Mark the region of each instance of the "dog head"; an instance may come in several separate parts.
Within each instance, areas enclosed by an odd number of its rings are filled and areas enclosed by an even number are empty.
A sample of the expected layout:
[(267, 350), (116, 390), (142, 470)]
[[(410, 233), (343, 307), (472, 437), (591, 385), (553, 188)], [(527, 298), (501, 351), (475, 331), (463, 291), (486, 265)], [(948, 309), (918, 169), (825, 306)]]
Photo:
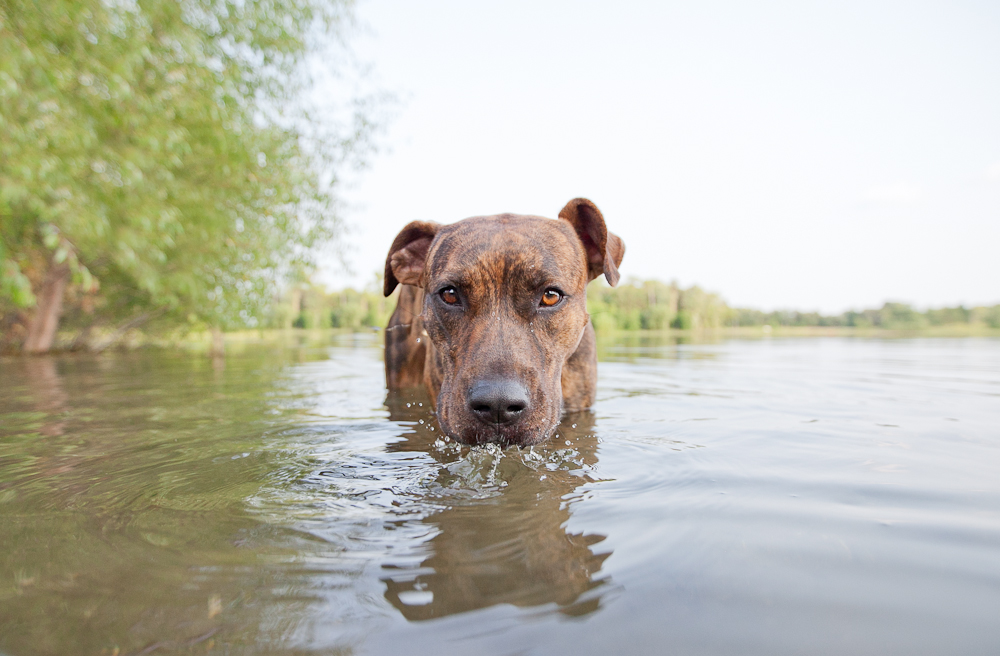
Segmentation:
[(599, 209), (587, 199), (575, 199), (564, 206), (557, 221), (541, 217), (506, 214), (470, 218), (448, 225), (416, 221), (406, 226), (395, 239), (386, 261), (384, 294), (389, 295), (399, 282), (424, 288), (422, 318), (431, 345), (428, 377), (442, 431), (465, 444), (490, 443), (528, 445), (544, 441), (553, 433), (562, 413), (561, 373), (564, 364), (579, 346), (589, 319), (586, 309), (586, 283), (603, 274), (611, 285), (617, 284), (625, 244), (607, 229)]

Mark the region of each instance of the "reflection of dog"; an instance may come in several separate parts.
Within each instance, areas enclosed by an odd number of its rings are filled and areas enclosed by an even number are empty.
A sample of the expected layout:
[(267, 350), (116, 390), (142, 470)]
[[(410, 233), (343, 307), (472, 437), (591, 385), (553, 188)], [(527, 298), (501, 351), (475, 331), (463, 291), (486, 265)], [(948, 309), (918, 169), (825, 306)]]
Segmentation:
[(394, 240), (386, 260), (384, 293), (388, 296), (400, 282), (404, 285), (386, 332), (386, 377), (389, 390), (425, 384), (435, 404), (440, 426), (449, 436), (466, 443), (536, 444), (550, 437), (563, 412), (588, 408), (594, 400), (596, 381), (595, 336), (586, 311), (586, 284), (601, 274), (614, 286), (625, 249), (622, 240), (608, 231), (599, 209), (587, 199), (574, 199), (563, 208), (557, 220), (509, 214), (470, 218), (447, 226), (425, 222), (410, 222)]
[[(469, 497), (469, 486), (447, 467), (459, 457), (431, 447), (438, 434), (419, 421), (427, 416), (426, 408), (417, 406), (428, 399), (418, 390), (414, 394), (390, 392), (387, 401), (391, 420), (408, 424), (406, 439), (388, 446), (390, 452), (413, 451), (428, 455), (442, 465), (436, 478), (419, 497), (422, 510), (435, 506), (441, 509), (421, 519), (419, 533), (430, 537), (419, 550), (427, 554), (418, 564), (411, 556), (418, 551), (403, 550), (398, 560), (390, 556), (384, 567), (385, 598), (410, 621), (433, 619), (505, 603), (525, 608), (553, 603), (566, 615), (581, 616), (597, 610), (604, 595), (612, 589), (610, 576), (602, 572), (603, 563), (612, 551), (594, 546), (606, 539), (604, 535), (574, 532), (568, 528), (573, 506), (582, 495), (576, 490), (593, 480), (574, 467), (594, 468), (598, 460), (593, 414), (585, 411), (564, 419), (558, 429), (560, 442), (534, 450), (543, 459), (525, 462), (519, 453), (500, 458), (495, 475), (508, 484), (481, 498)], [(574, 450), (573, 465), (550, 468), (555, 447)], [(409, 517), (399, 522), (412, 529), (416, 527), (404, 503), (402, 510)]]

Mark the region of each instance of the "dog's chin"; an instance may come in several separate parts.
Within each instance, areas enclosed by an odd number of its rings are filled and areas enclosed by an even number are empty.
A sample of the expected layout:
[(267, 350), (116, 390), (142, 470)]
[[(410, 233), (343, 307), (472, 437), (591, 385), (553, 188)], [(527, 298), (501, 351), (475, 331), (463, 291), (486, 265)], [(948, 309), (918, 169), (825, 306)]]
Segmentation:
[(481, 422), (474, 417), (463, 417), (454, 422), (444, 421), (439, 415), (439, 423), (443, 432), (451, 438), (463, 444), (470, 445), (478, 445), (495, 444), (502, 447), (513, 446), (526, 447), (542, 443), (551, 437), (558, 425), (558, 421), (542, 422), (532, 422), (521, 425), (488, 425)]

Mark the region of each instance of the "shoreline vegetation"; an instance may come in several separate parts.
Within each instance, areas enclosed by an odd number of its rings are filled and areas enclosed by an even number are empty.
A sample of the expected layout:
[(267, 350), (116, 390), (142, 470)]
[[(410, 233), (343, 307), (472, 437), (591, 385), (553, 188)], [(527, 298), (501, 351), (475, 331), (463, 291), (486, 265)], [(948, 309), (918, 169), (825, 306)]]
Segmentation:
[[(588, 307), (599, 338), (628, 335), (637, 340), (669, 343), (739, 338), (846, 336), (857, 337), (1000, 337), (1000, 305), (967, 308), (962, 306), (919, 311), (906, 304), (888, 302), (878, 309), (853, 310), (834, 315), (788, 310), (769, 312), (728, 306), (721, 297), (695, 286), (683, 290), (674, 283), (632, 279), (614, 288), (594, 282), (588, 290)], [(358, 333), (379, 336), (395, 306), (396, 296), (382, 297), (378, 279), (365, 290), (345, 289), (330, 292), (317, 284), (303, 283), (291, 286), (273, 300), (270, 309), (256, 326), (220, 331), (172, 322), (167, 318), (143, 315), (120, 317), (114, 322), (98, 319), (79, 308), (64, 315), (52, 351), (103, 351), (108, 349), (169, 348), (211, 353), (236, 352), (261, 344), (320, 343), (335, 333)], [(7, 339), (5, 353), (19, 352)]]
[[(241, 330), (223, 333), (221, 345), (212, 331), (177, 332), (133, 331), (107, 349), (70, 348), (73, 337), (71, 333), (60, 334), (50, 354), (120, 352), (153, 348), (214, 355), (237, 354), (261, 346), (298, 346), (307, 345), (326, 346), (332, 336), (355, 336), (359, 341), (381, 343), (382, 329), (316, 328), (269, 328)], [(950, 324), (917, 329), (860, 328), (837, 326), (781, 326), (768, 330), (765, 326), (725, 327), (712, 329), (606, 330), (597, 333), (599, 352), (605, 340), (635, 342), (646, 346), (658, 344), (710, 343), (730, 339), (845, 337), (863, 339), (945, 338), (983, 337), (1000, 338), (1000, 329), (982, 325)], [(7, 351), (0, 355), (9, 356), (18, 353)]]

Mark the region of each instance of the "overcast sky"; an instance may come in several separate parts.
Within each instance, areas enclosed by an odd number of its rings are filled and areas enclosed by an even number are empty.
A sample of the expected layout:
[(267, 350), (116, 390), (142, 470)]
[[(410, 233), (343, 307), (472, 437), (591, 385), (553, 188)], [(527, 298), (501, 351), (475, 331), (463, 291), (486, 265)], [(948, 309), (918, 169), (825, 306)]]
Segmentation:
[(399, 228), (416, 219), (450, 222), (469, 216), (509, 211), (555, 217), (565, 201), (581, 195), (593, 199), (627, 247), (622, 274), (703, 286), (737, 306), (842, 311), (899, 299), (922, 307), (1000, 302), (1000, 2), (661, 2), (361, 0), (357, 13), (370, 30), (353, 43), (361, 59), (371, 63), (376, 84), (395, 92), (403, 101), (382, 141), (386, 148), (348, 193), (350, 274), (332, 266), (322, 277), (333, 286), (365, 284), (383, 266), (387, 248)]

